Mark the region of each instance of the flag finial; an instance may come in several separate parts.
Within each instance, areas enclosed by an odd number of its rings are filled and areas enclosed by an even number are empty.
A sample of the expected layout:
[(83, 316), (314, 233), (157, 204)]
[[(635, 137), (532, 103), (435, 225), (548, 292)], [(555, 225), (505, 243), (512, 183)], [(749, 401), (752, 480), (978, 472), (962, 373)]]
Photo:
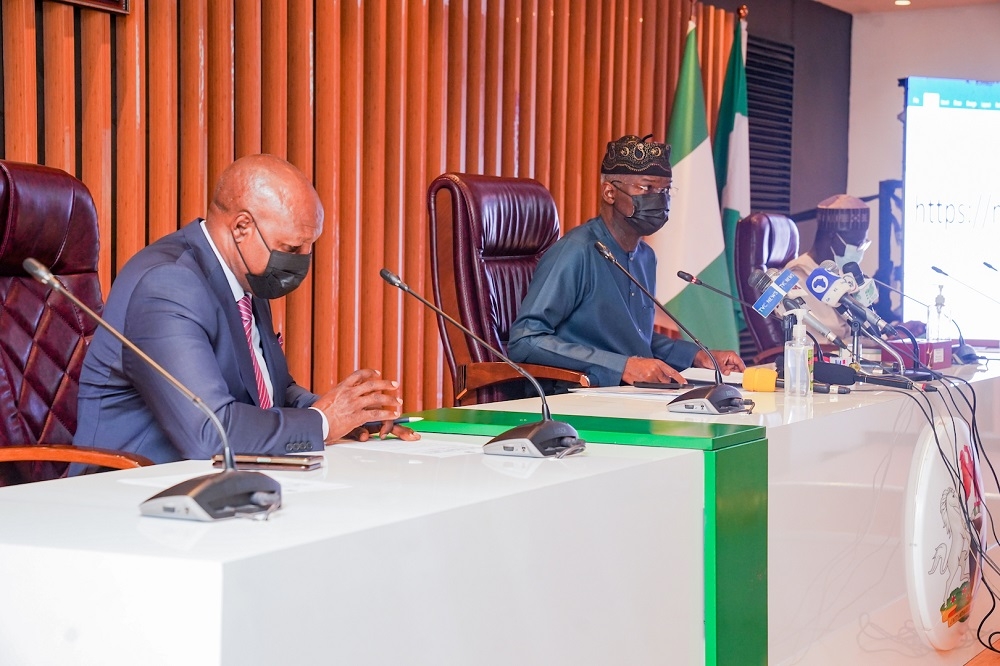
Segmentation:
[(743, 4), (738, 9), (738, 16), (740, 20), (746, 20), (748, 16), (749, 11), (747, 5)]

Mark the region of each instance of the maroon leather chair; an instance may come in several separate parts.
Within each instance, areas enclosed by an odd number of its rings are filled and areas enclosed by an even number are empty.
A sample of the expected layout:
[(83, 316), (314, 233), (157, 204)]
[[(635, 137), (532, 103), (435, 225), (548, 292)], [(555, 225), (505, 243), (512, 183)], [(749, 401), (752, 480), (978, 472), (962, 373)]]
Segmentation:
[(78, 380), (87, 345), (96, 325), (65, 297), (33, 279), (21, 265), (30, 256), (47, 266), (65, 287), (98, 313), (103, 307), (97, 268), (99, 246), (96, 210), (90, 194), (84, 184), (61, 170), (34, 165), (0, 161), (0, 463), (0, 485), (55, 478), (64, 474), (69, 461), (118, 468), (135, 467), (152, 463), (144, 457), (71, 446), (76, 424)]
[[(737, 223), (734, 257), (738, 294), (743, 301), (753, 303), (761, 295), (749, 282), (750, 275), (754, 269), (782, 268), (799, 254), (799, 235), (795, 222), (783, 215), (757, 212), (748, 216)], [(780, 322), (774, 318), (763, 318), (750, 308), (743, 306), (744, 318), (758, 351), (751, 361), (755, 363), (767, 363), (783, 350), (784, 336)]]
[[(447, 173), (431, 182), (428, 193), (433, 291), (435, 304), (494, 346), (506, 353), (509, 332), (541, 256), (558, 239), (560, 228), (555, 203), (547, 189), (536, 180)], [(485, 348), (439, 316), (438, 321), (446, 358), (453, 379), (456, 404), (481, 403), (535, 395), (520, 375)], [(589, 386), (586, 375), (574, 371), (524, 363), (525, 370), (540, 380), (554, 380)]]

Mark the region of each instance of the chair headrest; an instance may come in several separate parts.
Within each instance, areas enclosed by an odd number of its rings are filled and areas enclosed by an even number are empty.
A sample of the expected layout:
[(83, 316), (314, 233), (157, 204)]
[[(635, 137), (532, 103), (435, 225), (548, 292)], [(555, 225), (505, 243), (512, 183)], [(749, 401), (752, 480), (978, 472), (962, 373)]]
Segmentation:
[(56, 276), (96, 272), (99, 242), (96, 210), (90, 192), (82, 182), (61, 170), (44, 166), (4, 161), (0, 160), (0, 276), (21, 276), (26, 274), (22, 266), (23, 259), (32, 257), (49, 267)]
[(557, 210), (551, 194), (539, 181), (528, 178), (511, 178), (463, 174), (444, 174), (454, 182), (467, 200), (468, 211), (481, 234), (482, 252), (484, 257), (499, 256), (532, 256), (548, 248), (558, 237), (560, 228)]
[(747, 245), (750, 261), (754, 264), (760, 263), (767, 267), (782, 267), (797, 256), (799, 252), (799, 234), (795, 223), (784, 214), (755, 212), (745, 218), (738, 226), (738, 231), (746, 231), (746, 236), (738, 241)]

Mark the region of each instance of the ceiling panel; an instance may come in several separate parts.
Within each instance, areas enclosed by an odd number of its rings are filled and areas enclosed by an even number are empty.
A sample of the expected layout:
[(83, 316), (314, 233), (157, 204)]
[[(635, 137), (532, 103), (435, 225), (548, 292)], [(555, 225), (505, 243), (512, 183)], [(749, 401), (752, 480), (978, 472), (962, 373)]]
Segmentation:
[(851, 14), (878, 12), (894, 12), (913, 11), (921, 9), (942, 8), (951, 8), (959, 6), (984, 5), (991, 5), (1000, 4), (1000, 0), (911, 0), (911, 5), (907, 7), (898, 7), (894, 5), (894, 0), (815, 0), (821, 3)]

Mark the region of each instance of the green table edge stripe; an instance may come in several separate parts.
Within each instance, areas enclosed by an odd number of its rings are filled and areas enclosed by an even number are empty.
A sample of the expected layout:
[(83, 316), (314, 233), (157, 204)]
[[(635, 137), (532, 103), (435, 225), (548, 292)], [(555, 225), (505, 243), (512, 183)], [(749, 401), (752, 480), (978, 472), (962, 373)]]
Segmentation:
[(727, 666), (731, 664), (762, 666), (767, 665), (768, 637), (767, 568), (768, 560), (767, 526), (768, 492), (768, 448), (766, 438), (754, 442), (704, 454), (705, 529), (704, 564), (705, 600), (706, 666)]
[[(571, 424), (586, 442), (712, 451), (718, 450), (765, 438), (765, 427), (721, 423), (657, 420), (553, 414), (553, 418)], [(408, 414), (423, 419), (407, 424), (414, 430), (427, 433), (495, 436), (515, 426), (540, 420), (540, 416), (535, 413), (449, 408), (443, 408)]]

